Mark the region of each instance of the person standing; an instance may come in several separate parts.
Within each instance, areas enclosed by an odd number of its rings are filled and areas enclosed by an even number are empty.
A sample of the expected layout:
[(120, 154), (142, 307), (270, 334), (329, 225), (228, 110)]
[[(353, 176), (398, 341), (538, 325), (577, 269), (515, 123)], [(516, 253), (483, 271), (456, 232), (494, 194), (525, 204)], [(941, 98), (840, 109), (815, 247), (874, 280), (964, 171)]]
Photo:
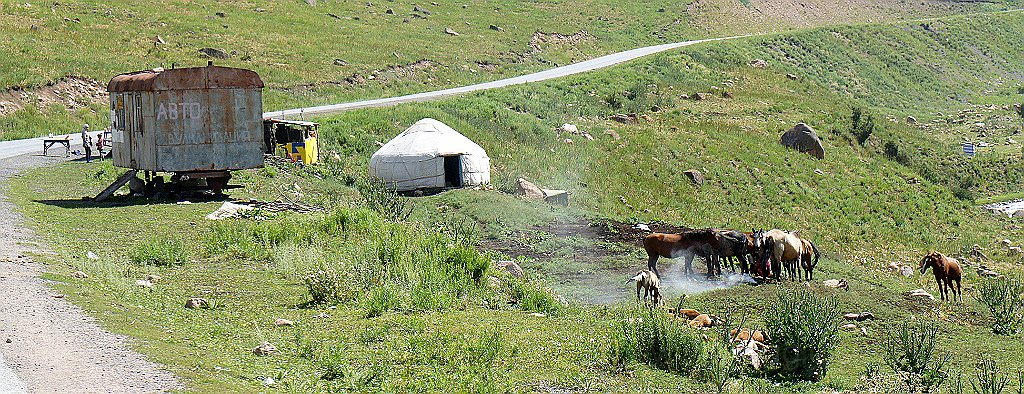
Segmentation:
[(92, 150), (91, 145), (92, 139), (87, 133), (83, 144), (84, 145), (85, 155), (86, 162), (89, 163), (91, 162), (91, 156)]
[(83, 143), (83, 145), (86, 144), (86, 140), (88, 139), (89, 124), (84, 124), (84, 125), (81, 132), (81, 136)]
[(97, 135), (96, 145), (98, 158), (102, 161), (104, 155), (103, 151), (104, 145), (104, 139), (103, 134), (102, 132)]

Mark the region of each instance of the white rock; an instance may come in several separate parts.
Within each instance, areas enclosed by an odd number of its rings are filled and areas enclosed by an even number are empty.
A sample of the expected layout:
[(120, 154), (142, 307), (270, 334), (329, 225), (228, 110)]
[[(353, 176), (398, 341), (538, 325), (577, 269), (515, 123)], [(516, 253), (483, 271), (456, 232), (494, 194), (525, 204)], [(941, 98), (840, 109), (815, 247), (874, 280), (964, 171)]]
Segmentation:
[(87, 253), (87, 258), (93, 260), (98, 260), (99, 258), (99, 256), (94, 253), (90, 251), (88, 252)]
[(151, 288), (153, 285), (153, 283), (147, 280), (138, 280), (134, 283), (138, 286), (147, 288)]
[(558, 130), (562, 132), (565, 132), (574, 134), (578, 134), (579, 130), (577, 126), (573, 124), (566, 123), (561, 126)]
[(914, 289), (904, 294), (908, 297), (915, 298), (917, 297), (926, 298), (930, 300), (935, 300), (934, 296), (929, 293), (923, 289)]

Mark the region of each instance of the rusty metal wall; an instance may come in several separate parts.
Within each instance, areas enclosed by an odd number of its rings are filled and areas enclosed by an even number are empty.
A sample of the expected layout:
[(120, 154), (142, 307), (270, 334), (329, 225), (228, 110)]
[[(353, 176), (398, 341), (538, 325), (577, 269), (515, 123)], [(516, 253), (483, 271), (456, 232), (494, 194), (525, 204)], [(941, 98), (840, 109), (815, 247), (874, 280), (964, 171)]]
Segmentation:
[(207, 88), (199, 89), (111, 93), (111, 109), (114, 128), (114, 162), (116, 166), (142, 170), (171, 172), (201, 170), (233, 170), (262, 167), (263, 159), (262, 93), (259, 88)]

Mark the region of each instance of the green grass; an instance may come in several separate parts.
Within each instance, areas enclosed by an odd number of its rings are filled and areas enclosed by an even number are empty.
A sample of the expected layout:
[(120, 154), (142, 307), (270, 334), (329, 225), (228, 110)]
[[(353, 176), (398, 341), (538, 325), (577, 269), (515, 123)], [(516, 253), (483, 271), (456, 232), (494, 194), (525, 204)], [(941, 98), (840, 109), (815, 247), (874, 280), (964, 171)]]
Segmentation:
[[(959, 61), (974, 50), (959, 45), (958, 37), (980, 42), (1014, 40), (1024, 25), (1017, 14), (947, 20), (946, 32), (892, 60), (892, 78), (873, 62), (840, 62), (866, 86), (886, 82), (863, 96), (853, 93), (854, 81), (831, 87), (831, 67), (787, 65), (769, 55), (784, 42), (800, 60), (848, 56), (887, 46), (888, 39), (918, 37), (912, 25), (830, 28), (741, 41), (721, 46), (699, 46), (576, 78), (510, 88), (425, 104), (357, 111), (322, 120), (321, 134), (326, 163), (301, 169), (279, 165), (238, 173), (234, 198), (295, 199), (328, 207), (329, 212), (306, 215), (278, 214), (218, 222), (202, 219), (220, 203), (172, 204), (127, 197), (96, 205), (79, 199), (105, 187), (118, 173), (108, 164), (71, 163), (32, 171), (11, 181), (10, 196), (57, 255), (45, 257), (57, 287), (111, 330), (131, 336), (135, 348), (178, 374), (197, 392), (258, 391), (264, 378), (273, 377), (283, 391), (457, 391), (516, 392), (555, 389), (610, 392), (710, 390), (711, 373), (671, 367), (648, 358), (652, 354), (682, 354), (691, 332), (677, 326), (663, 327), (668, 346), (625, 347), (631, 313), (612, 306), (561, 303), (589, 287), (630, 298), (619, 274), (644, 266), (634, 246), (614, 246), (627, 252), (593, 261), (579, 259), (575, 252), (609, 246), (582, 235), (561, 237), (541, 230), (555, 223), (607, 218), (626, 222), (660, 220), (693, 226), (797, 228), (826, 252), (815, 277), (848, 279), (850, 292), (810, 283), (810, 294), (831, 297), (840, 312), (872, 311), (877, 319), (860, 323), (868, 332), (841, 331), (826, 374), (817, 382), (777, 383), (753, 376), (724, 380), (735, 391), (806, 392), (863, 390), (861, 375), (869, 366), (884, 362), (882, 344), (890, 323), (913, 317), (937, 325), (937, 352), (953, 355), (948, 368), (967, 377), (983, 355), (995, 355), (1005, 368), (1024, 362), (1024, 349), (991, 331), (992, 319), (977, 297), (978, 276), (966, 269), (963, 305), (905, 299), (902, 293), (919, 288), (937, 291), (930, 276), (905, 277), (884, 270), (890, 261), (913, 264), (930, 248), (954, 255), (978, 243), (993, 260), (985, 263), (1002, 272), (1017, 272), (1019, 258), (1000, 248), (999, 239), (1021, 239), (1019, 224), (982, 213), (974, 203), (954, 196), (956, 186), (978, 193), (1005, 193), (1020, 185), (1010, 157), (967, 163), (955, 158), (937, 159), (957, 145), (912, 127), (884, 121), (886, 115), (914, 110), (955, 111), (960, 106), (943, 98), (993, 86), (999, 73), (1012, 76), (1021, 68), (1010, 63), (986, 63), (986, 71), (942, 83), (943, 71), (908, 67), (914, 58)], [(357, 188), (372, 151), (411, 123), (428, 116), (444, 121), (483, 146), (491, 158), (495, 190), (460, 190), (413, 200), (410, 222), (395, 223), (367, 207)], [(736, 286), (688, 297), (685, 306), (740, 321), (752, 328), (770, 327), (769, 303), (789, 287)], [(520, 281), (489, 269), (480, 275), (476, 267), (508, 256), (467, 247), (464, 239), (517, 240), (553, 256), (549, 260), (520, 258), (530, 278)], [(828, 153), (820, 161), (778, 146), (778, 135), (800, 120), (816, 127)], [(518, 176), (572, 192), (570, 208), (522, 200), (508, 194)], [(849, 118), (853, 107), (865, 107), (880, 126), (862, 145), (855, 140)], [(162, 236), (171, 240), (162, 257), (192, 251), (186, 258), (132, 258), (135, 248)], [(971, 171), (977, 181), (969, 187), (929, 172), (958, 170)], [(605, 119), (611, 114), (631, 112), (647, 114), (652, 119), (625, 126)], [(595, 136), (595, 141), (556, 134), (555, 128), (568, 121)], [(323, 270), (324, 292), (337, 295), (314, 301), (307, 278)], [(266, 339), (279, 347), (281, 354), (268, 358), (253, 356), (250, 349)], [(195, 295), (213, 300), (213, 309), (187, 310), (182, 303)], [(1010, 45), (990, 43), (992, 58), (1017, 59)], [(131, 285), (152, 272), (164, 277), (151, 291)], [(886, 157), (883, 146), (897, 140), (908, 159)], [(702, 171), (708, 181), (695, 186), (682, 173), (691, 167)], [(681, 93), (716, 92), (708, 101), (685, 100)], [(754, 57), (770, 58), (769, 69), (753, 69), (746, 64)], [(296, 327), (273, 327), (276, 317), (297, 321)], [(98, 260), (82, 257), (84, 246), (95, 248)], [(89, 272), (90, 279), (71, 279), (74, 270)], [(807, 70), (797, 81), (784, 77), (795, 70)], [(933, 95), (915, 86), (935, 82)], [(677, 300), (679, 290), (668, 288), (666, 300)], [(572, 282), (572, 275), (596, 280)]]

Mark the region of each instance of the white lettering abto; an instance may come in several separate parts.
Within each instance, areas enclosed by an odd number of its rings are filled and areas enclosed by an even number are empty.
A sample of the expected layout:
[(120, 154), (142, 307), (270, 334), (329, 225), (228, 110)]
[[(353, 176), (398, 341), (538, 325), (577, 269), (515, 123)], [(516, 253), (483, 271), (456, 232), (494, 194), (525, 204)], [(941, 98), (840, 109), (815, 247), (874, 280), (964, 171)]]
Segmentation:
[(161, 103), (158, 109), (158, 113), (157, 118), (159, 120), (163, 119), (167, 119), (168, 116), (166, 106), (162, 103)]

